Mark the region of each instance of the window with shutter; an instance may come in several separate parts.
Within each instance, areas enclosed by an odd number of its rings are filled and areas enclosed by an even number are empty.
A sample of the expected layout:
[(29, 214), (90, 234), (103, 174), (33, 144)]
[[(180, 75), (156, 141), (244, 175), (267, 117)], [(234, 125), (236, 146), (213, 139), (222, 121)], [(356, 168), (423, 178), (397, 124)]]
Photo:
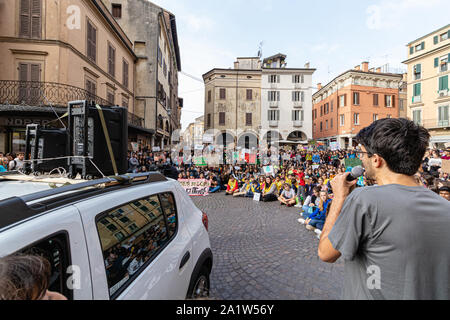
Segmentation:
[(26, 37), (30, 37), (31, 35), (31, 11), (30, 4), (31, 6), (30, 0), (20, 0), (20, 11), (19, 26), (20, 24), (19, 31), (19, 36)]
[(31, 37), (34, 38), (40, 39), (41, 37), (41, 0), (31, 0)]
[(87, 22), (87, 57), (93, 61), (96, 62), (96, 50), (97, 30), (89, 20)]
[(252, 91), (251, 89), (247, 89), (246, 92), (246, 96), (247, 100), (251, 100), (253, 99), (252, 95)]
[(246, 113), (246, 124), (247, 126), (251, 126), (252, 124), (252, 113)]
[(221, 88), (219, 92), (220, 92), (220, 99), (222, 100), (226, 99), (226, 90), (223, 88)]
[(437, 57), (435, 58), (434, 59), (434, 66), (435, 68), (439, 66), (439, 58)]
[(115, 77), (115, 50), (109, 43), (108, 45), (108, 72), (111, 76)]
[(209, 90), (208, 93), (208, 102), (211, 102), (212, 97), (211, 94), (211, 90)]
[(434, 36), (433, 39), (433, 43), (436, 44), (438, 43), (438, 36)]
[(127, 88), (128, 88), (129, 82), (129, 65), (124, 59), (123, 62), (123, 85)]
[(225, 112), (220, 112), (219, 115), (219, 125), (225, 125)]

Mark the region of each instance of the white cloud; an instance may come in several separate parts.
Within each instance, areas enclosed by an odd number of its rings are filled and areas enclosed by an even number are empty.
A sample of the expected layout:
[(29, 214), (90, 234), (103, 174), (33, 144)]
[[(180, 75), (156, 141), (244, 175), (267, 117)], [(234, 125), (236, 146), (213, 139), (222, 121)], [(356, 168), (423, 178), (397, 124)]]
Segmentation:
[(448, 3), (444, 0), (382, 0), (379, 4), (371, 5), (366, 9), (367, 18), (366, 21), (366, 26), (372, 30), (377, 30), (397, 28), (402, 26), (413, 13), (422, 14), (424, 9), (433, 8), (441, 4), (448, 10)]

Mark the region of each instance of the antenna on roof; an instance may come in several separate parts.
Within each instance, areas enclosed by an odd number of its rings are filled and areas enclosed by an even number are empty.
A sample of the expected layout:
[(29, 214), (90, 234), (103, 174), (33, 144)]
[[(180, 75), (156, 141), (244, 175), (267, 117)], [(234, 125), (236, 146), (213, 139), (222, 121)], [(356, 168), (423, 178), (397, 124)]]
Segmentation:
[(262, 50), (263, 46), (263, 42), (262, 40), (259, 44), (259, 48), (257, 56), (261, 59), (263, 54), (263, 48)]

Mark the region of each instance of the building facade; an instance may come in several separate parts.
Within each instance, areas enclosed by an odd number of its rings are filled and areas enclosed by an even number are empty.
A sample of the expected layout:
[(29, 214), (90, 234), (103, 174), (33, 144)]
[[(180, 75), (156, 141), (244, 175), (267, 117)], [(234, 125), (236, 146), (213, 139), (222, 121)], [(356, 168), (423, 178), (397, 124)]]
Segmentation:
[(270, 142), (278, 140), (281, 144), (285, 141), (292, 141), (306, 143), (313, 138), (312, 129), (312, 75), (316, 69), (310, 69), (308, 64), (303, 69), (286, 68), (286, 55), (278, 54), (277, 55), (264, 59), (263, 63), (261, 83), (261, 133), (263, 137), (263, 141)]
[(261, 121), (260, 117), (261, 113), (261, 60), (257, 57), (250, 57), (248, 58), (237, 58), (233, 69), (213, 69), (202, 76), (206, 87), (205, 88), (204, 129), (210, 133), (213, 133), (216, 144), (229, 146), (231, 144), (245, 148), (256, 147), (258, 143)]
[(404, 62), (408, 67), (408, 77), (407, 81), (408, 89), (408, 101), (407, 113), (408, 117), (417, 123), (423, 125), (431, 134), (431, 144), (435, 146), (443, 146), (443, 144), (450, 141), (450, 133), (449, 114), (450, 98), (448, 80), (450, 73), (450, 24), (408, 43), (408, 59)]
[(313, 109), (312, 113), (313, 123), (313, 136), (315, 140), (324, 141), (327, 145), (331, 142), (338, 142), (341, 149), (355, 146), (353, 139), (360, 130), (375, 121), (384, 118), (399, 118), (399, 90), (403, 76), (402, 74), (382, 73), (380, 68), (369, 70), (369, 62), (363, 62), (361, 66), (357, 66), (353, 69), (345, 72), (323, 87), (319, 82), (318, 90), (313, 96)]
[(60, 125), (55, 114), (63, 115), (66, 111), (68, 102), (74, 100), (92, 100), (101, 105), (118, 105), (126, 107), (129, 112), (128, 117), (130, 121), (129, 132), (142, 130), (141, 118), (135, 116), (134, 92), (135, 62), (137, 58), (131, 42), (101, 1), (97, 0), (56, 1), (48, 0), (23, 0), (21, 1), (2, 1), (0, 13), (0, 87), (0, 152), (17, 152), (25, 150), (25, 129), (27, 124), (34, 123)]
[(181, 63), (175, 16), (166, 10), (146, 0), (103, 0), (117, 21), (132, 41), (137, 56), (136, 69), (136, 82), (135, 87), (136, 97), (135, 108), (136, 114), (144, 119), (145, 127), (150, 134), (140, 138), (144, 144), (167, 150), (170, 149), (172, 133), (176, 130), (181, 129), (180, 120), (181, 116), (180, 109), (182, 104), (178, 96), (178, 73), (181, 69)]

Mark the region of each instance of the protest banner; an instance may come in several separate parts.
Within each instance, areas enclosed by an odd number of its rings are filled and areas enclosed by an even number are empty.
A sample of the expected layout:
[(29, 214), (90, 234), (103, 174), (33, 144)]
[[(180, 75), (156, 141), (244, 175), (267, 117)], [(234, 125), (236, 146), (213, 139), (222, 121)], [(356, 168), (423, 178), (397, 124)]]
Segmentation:
[(205, 157), (201, 156), (197, 156), (199, 157), (194, 157), (194, 164), (198, 166), (207, 166), (206, 160)]
[(254, 195), (253, 200), (256, 201), (260, 201), (261, 197), (261, 193), (254, 193)]
[(138, 152), (139, 150), (139, 146), (137, 142), (131, 142), (131, 144), (133, 152)]
[(264, 169), (264, 174), (268, 175), (268, 174), (272, 175), (274, 174), (274, 170), (273, 166), (266, 166), (262, 169)]
[(250, 154), (249, 157), (249, 161), (247, 161), (251, 164), (255, 164), (257, 159), (256, 160), (257, 156), (256, 154)]
[(331, 141), (330, 146), (331, 151), (335, 151), (340, 149), (340, 147), (339, 142), (332, 142)]
[(345, 167), (353, 167), (351, 168), (358, 166), (362, 166), (362, 161), (360, 159), (356, 158), (349, 158), (345, 159)]
[(209, 190), (210, 184), (208, 180), (204, 179), (179, 179), (178, 181), (185, 191), (191, 196), (207, 196), (209, 192)]
[(442, 167), (441, 167), (443, 172), (445, 173), (449, 173), (450, 175), (450, 160), (443, 159), (442, 162)]

